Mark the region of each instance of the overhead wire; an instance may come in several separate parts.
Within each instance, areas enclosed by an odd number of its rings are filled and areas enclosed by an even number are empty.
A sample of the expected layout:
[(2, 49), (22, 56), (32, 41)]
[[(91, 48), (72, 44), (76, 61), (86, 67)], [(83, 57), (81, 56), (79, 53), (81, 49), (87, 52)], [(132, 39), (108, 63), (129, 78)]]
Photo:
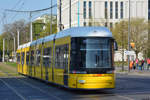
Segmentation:
[[(8, 14), (5, 12), (5, 9), (1, 9), (3, 10), (3, 12), (0, 23), (1, 24), (4, 26), (6, 23), (7, 25), (8, 20), (7, 19)], [(18, 4), (20, 4), (22, 0), (18, 0), (18, 2), (10, 9), (15, 9), (16, 8)]]
[[(12, 20), (16, 19), (15, 18), (18, 14), (17, 12), (11, 19)], [(22, 9), (22, 7), (23, 7), (25, 3), (23, 2), (20, 8), (18, 9)]]
[(55, 5), (54, 5), (51, 7), (46, 8), (37, 10), (25, 11), (15, 10), (9, 9), (5, 9), (5, 11), (13, 12), (24, 13), (30, 13), (31, 11), (31, 13), (44, 11), (47, 10), (51, 9), (58, 6), (57, 5), (56, 3)]

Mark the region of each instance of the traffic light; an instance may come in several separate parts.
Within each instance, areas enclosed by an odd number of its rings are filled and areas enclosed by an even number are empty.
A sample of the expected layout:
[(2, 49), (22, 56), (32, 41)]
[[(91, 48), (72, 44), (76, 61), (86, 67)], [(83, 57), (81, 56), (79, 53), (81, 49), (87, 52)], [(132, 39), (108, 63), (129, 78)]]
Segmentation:
[(130, 43), (130, 45), (132, 49), (135, 48), (135, 43), (131, 42), (133, 43)]

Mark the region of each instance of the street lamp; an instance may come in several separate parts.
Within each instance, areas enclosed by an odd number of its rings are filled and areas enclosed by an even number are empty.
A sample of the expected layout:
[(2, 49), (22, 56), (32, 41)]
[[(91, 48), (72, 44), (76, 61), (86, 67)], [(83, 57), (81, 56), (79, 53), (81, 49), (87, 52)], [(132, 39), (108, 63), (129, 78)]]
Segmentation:
[[(130, 0), (129, 1), (129, 14), (128, 27), (128, 51), (130, 51)], [(130, 55), (128, 55), (128, 71), (130, 71)]]

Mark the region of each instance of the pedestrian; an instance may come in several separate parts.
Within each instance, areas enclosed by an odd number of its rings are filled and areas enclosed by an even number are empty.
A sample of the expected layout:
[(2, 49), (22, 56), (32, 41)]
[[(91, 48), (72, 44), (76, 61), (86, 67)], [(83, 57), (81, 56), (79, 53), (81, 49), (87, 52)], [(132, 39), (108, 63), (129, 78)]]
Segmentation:
[(141, 70), (144, 70), (144, 60), (142, 58), (141, 63)]
[(149, 70), (150, 64), (150, 59), (148, 57), (147, 62), (147, 70)]
[(136, 68), (136, 64), (134, 60), (133, 62), (133, 68), (135, 71)]
[(139, 60), (137, 59), (136, 59), (136, 67), (137, 69), (139, 67), (138, 62), (139, 64)]
[(138, 65), (139, 61), (140, 60), (136, 59), (136, 68), (138, 68)]
[(130, 71), (133, 67), (133, 61), (130, 61)]

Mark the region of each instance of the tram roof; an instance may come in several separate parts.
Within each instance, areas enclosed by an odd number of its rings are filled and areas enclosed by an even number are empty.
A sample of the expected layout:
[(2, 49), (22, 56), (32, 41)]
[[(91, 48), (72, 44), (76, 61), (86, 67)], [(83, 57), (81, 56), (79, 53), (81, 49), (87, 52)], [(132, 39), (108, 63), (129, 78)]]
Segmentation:
[(19, 46), (18, 49), (20, 49), (25, 48), (30, 46), (31, 42), (29, 42), (25, 44)]
[(75, 28), (68, 29), (60, 32), (56, 35), (56, 39), (59, 38), (66, 37), (64, 36), (78, 37), (112, 37), (112, 33), (105, 27), (73, 27)]
[(57, 33), (58, 34), (53, 34), (40, 39), (36, 40), (31, 43), (31, 46), (38, 44), (41, 44), (42, 42), (45, 43), (45, 42), (54, 40), (54, 38), (59, 39), (57, 38), (62, 38), (67, 36), (74, 37), (112, 37), (112, 33), (105, 27), (72, 27), (74, 28), (67, 29)]

